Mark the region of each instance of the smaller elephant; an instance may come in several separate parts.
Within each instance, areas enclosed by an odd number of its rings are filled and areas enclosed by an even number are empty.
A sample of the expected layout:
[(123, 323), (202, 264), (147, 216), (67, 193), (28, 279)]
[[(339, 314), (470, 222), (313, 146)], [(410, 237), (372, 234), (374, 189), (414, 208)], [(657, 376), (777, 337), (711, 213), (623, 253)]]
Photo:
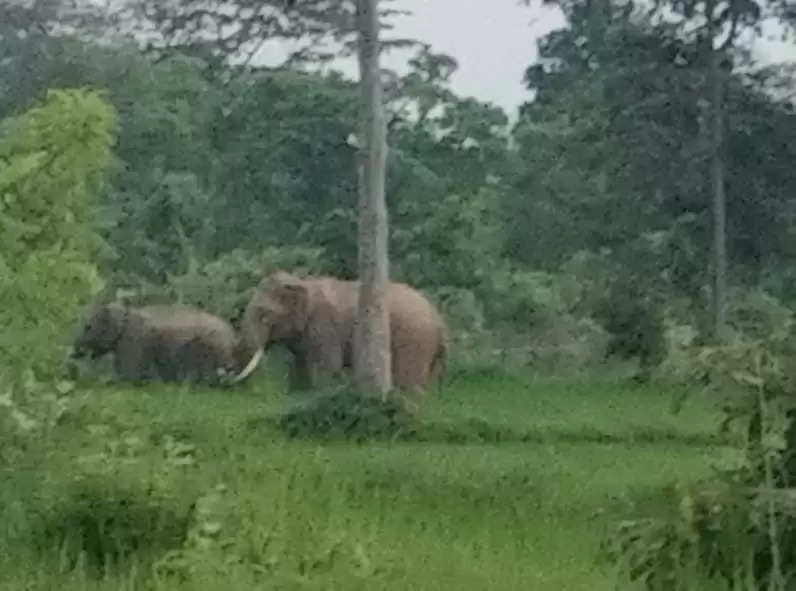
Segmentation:
[[(341, 280), (331, 277), (313, 277), (303, 278), (281, 271), (265, 276), (252, 296), (245, 312), (242, 327), (242, 339), (252, 360), (236, 379), (244, 379), (258, 362), (264, 349), (276, 344), (285, 345), (293, 354), (290, 382), (291, 389), (316, 388), (331, 377), (352, 368), (354, 332), (358, 314), (359, 282)], [(419, 292), (406, 284), (393, 282), (388, 286), (387, 299), (389, 314), (393, 385), (404, 392), (423, 392), (435, 376), (441, 381), (447, 356), (446, 329), (443, 319), (431, 302)]]
[(179, 381), (204, 382), (219, 384), (226, 382), (224, 378), (239, 374), (248, 357), (241, 362), (240, 340), (232, 327), (224, 320), (201, 310), (184, 305), (163, 305), (130, 307), (117, 302), (94, 307), (73, 344), (71, 358), (78, 359), (88, 356), (94, 359), (113, 352), (115, 370), (119, 378), (125, 381), (140, 382), (155, 379), (172, 382)]

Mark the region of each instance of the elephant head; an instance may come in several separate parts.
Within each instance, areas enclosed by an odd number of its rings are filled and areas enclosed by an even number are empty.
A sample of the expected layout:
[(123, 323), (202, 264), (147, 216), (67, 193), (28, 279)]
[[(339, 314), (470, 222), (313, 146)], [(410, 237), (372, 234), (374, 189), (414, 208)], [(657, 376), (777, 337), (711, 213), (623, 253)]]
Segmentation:
[(264, 277), (255, 291), (244, 313), (242, 324), (242, 337), (245, 346), (252, 356), (248, 364), (233, 381), (237, 382), (246, 378), (254, 370), (261, 359), (264, 351), (274, 344), (291, 344), (302, 332), (306, 324), (309, 307), (309, 295), (308, 286), (299, 278), (281, 270)]
[(95, 304), (91, 309), (87, 319), (79, 331), (73, 343), (70, 358), (79, 359), (89, 355), (91, 359), (95, 359), (113, 350), (114, 347), (123, 333), (128, 313), (127, 307), (119, 303), (112, 303), (108, 304)]

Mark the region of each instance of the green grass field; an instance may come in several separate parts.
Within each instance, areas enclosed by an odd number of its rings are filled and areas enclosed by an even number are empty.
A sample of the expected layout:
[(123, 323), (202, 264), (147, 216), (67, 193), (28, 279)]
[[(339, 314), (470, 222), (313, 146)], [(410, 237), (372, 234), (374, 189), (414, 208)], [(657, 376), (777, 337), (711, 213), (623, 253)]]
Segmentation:
[[(691, 399), (677, 417), (669, 412), (673, 392), (654, 387), (631, 387), (617, 381), (545, 379), (528, 376), (472, 376), (456, 378), (442, 394), (431, 394), (424, 420), (468, 432), (460, 441), (349, 443), (288, 440), (257, 418), (281, 408), (285, 398), (276, 392), (108, 389), (81, 394), (59, 424), (7, 464), (0, 464), (0, 590), (266, 589), (515, 590), (598, 590), (616, 588), (614, 568), (601, 552), (601, 544), (619, 520), (661, 502), (663, 488), (711, 476), (711, 467), (733, 460), (732, 448), (716, 436), (718, 417), (703, 400)], [(478, 430), (488, 424), (492, 437), (479, 442)]]

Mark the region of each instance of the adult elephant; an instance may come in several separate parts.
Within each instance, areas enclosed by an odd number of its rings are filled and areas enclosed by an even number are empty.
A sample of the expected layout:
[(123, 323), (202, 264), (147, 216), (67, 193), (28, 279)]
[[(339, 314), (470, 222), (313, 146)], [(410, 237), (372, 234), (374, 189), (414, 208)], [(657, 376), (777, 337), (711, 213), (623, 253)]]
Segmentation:
[(125, 381), (140, 382), (149, 380), (206, 382), (220, 384), (239, 374), (248, 359), (248, 349), (244, 347), (234, 329), (223, 319), (193, 307), (181, 305), (158, 305), (139, 307), (131, 307), (121, 303), (94, 305), (73, 344), (70, 357), (77, 359), (89, 356), (93, 359), (113, 353), (115, 370), (119, 378)]
[[(255, 368), (265, 350), (276, 344), (282, 344), (290, 350), (294, 357), (290, 383), (291, 390), (317, 387), (342, 370), (352, 368), (354, 327), (358, 312), (359, 282), (341, 280), (331, 277), (314, 277), (300, 278), (287, 272), (279, 271), (264, 277), (252, 296), (244, 313), (242, 330), (243, 338), (252, 355), (250, 363), (236, 379), (244, 379)], [(403, 283), (390, 283), (387, 294), (390, 323), (393, 385), (403, 391), (421, 391), (426, 389), (435, 373), (441, 381), (447, 356), (445, 323), (437, 309), (418, 291)]]

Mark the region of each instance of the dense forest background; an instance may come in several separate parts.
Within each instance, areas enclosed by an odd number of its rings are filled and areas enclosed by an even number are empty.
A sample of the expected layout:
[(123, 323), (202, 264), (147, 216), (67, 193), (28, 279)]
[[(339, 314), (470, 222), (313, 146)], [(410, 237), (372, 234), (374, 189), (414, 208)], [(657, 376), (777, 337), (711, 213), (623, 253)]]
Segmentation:
[[(642, 9), (625, 3), (562, 3), (570, 25), (540, 40), (540, 62), (530, 65), (525, 76), (530, 98), (512, 126), (502, 109), (454, 93), (448, 83), (457, 61), (410, 40), (395, 44), (416, 48), (407, 75), (385, 72), (390, 115), (387, 192), (390, 215), (392, 276), (428, 291), (440, 302), (465, 345), (468, 334), (500, 331), (501, 353), (511, 350), (525, 360), (590, 363), (610, 353), (640, 357), (646, 366), (660, 362), (668, 342), (707, 338), (709, 321), (711, 219), (709, 59), (699, 36), (688, 38), (681, 26), (656, 20)], [(311, 52), (277, 69), (230, 65), (229, 55), (242, 52), (259, 37), (245, 26), (217, 43), (197, 42), (190, 3), (175, 3), (172, 11), (95, 12), (86, 7), (56, 18), (57, 2), (35, 2), (31, 7), (5, 6), (0, 33), (0, 118), (22, 114), (50, 88), (103, 88), (119, 117), (113, 165), (102, 184), (96, 226), (104, 244), (98, 257), (108, 285), (147, 295), (197, 303), (236, 321), (251, 284), (268, 267), (299, 268), (351, 278), (356, 270), (356, 151), (348, 137), (356, 130), (357, 86), (337, 73), (309, 73), (301, 64), (321, 57)], [(796, 67), (752, 68), (741, 49), (727, 49), (735, 69), (726, 72), (726, 136), (722, 154), (726, 171), (730, 325), (738, 332), (751, 309), (766, 315), (796, 304), (796, 171), (796, 129), (793, 96)], [(345, 12), (324, 15), (309, 2), (272, 35), (294, 38), (312, 29), (346, 42)], [(124, 40), (148, 23), (160, 34), (142, 51)], [(53, 21), (78, 32), (82, 40), (54, 33)]]
[[(390, 207), (392, 275), (434, 293), (452, 318), (470, 331), (499, 326), (572, 353), (599, 357), (608, 331), (617, 350), (656, 357), (664, 326), (689, 325), (704, 333), (708, 306), (710, 233), (709, 143), (706, 139), (705, 59), (670, 27), (655, 25), (641, 13), (606, 3), (599, 10), (574, 4), (567, 10), (571, 26), (541, 40), (541, 63), (529, 67), (525, 81), (534, 94), (512, 127), (501, 109), (452, 92), (448, 83), (456, 60), (421, 46), (407, 75), (390, 77), (388, 91), (393, 119), (389, 134), (388, 203)], [(102, 189), (99, 230), (106, 243), (102, 269), (113, 285), (157, 292), (208, 307), (234, 320), (253, 280), (266, 266), (293, 266), (350, 278), (356, 269), (355, 150), (346, 140), (356, 126), (356, 86), (337, 74), (310, 74), (289, 67), (270, 70), (231, 66), (191, 48), (150, 57), (129, 46), (103, 46), (40, 33), (32, 25), (45, 17), (24, 13), (16, 23), (30, 18), (24, 37), (8, 18), (2, 38), (3, 69), (0, 117), (24, 112), (47, 88), (88, 86), (105, 89), (120, 118), (115, 168)], [(732, 73), (727, 90), (727, 196), (731, 307), (752, 297), (791, 306), (796, 298), (796, 275), (792, 270), (796, 184), (792, 69), (778, 67), (751, 73)]]

